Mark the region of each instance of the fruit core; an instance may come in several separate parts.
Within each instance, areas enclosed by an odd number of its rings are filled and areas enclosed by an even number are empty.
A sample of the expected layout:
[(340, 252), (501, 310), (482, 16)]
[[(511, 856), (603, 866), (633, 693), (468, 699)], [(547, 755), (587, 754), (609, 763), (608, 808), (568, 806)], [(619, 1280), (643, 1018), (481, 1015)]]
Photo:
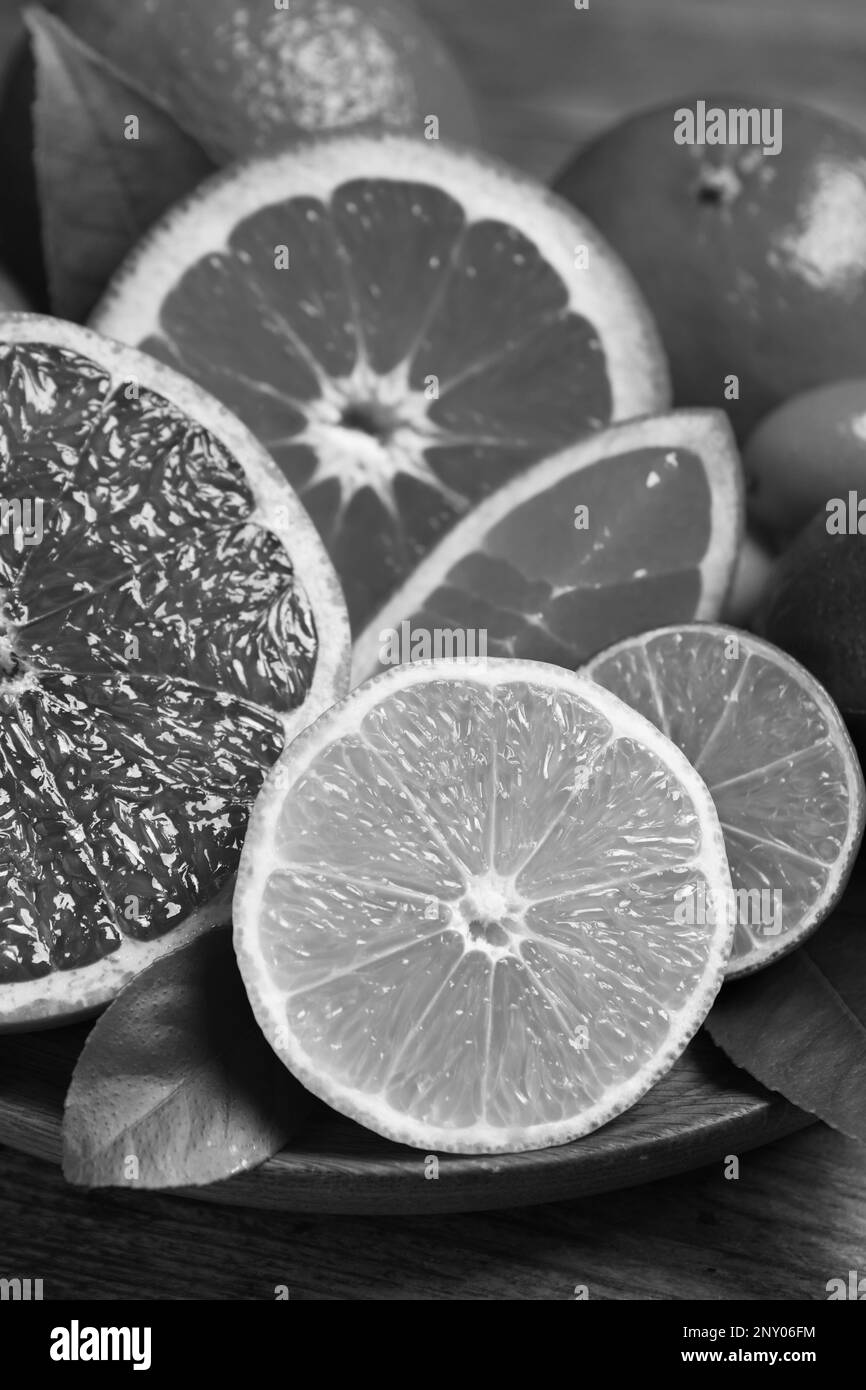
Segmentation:
[(523, 916), (527, 902), (517, 891), (512, 881), (490, 874), (476, 878), (468, 885), (466, 893), (454, 909), (452, 924), (464, 933), (467, 950), (480, 949), (495, 957), (506, 954), (519, 955), (518, 941), (529, 933)]
[(424, 393), (412, 389), (405, 365), (387, 374), (377, 374), (365, 363), (360, 363), (348, 378), (322, 381), (322, 395), (306, 405), (307, 424), (301, 439), (313, 447), (319, 460), (311, 482), (319, 484), (330, 478), (339, 486), (343, 510), (357, 493), (368, 487), (373, 490), (388, 513), (398, 514), (394, 486), (399, 475), (407, 475), (448, 496), (459, 512), (466, 511), (466, 501), (447, 488), (428, 463), (426, 452), (442, 433), (428, 415), (429, 400)]

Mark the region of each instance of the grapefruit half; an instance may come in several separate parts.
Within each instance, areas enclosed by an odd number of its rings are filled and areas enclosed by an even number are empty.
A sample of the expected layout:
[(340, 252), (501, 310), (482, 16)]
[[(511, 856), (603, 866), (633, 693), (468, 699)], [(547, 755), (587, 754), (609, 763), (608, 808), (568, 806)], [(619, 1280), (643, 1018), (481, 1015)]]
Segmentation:
[(4, 504), (0, 541), (0, 1027), (31, 1027), (67, 1021), (103, 1006), (131, 976), (166, 949), (226, 913), (250, 803), (285, 741), (339, 697), (347, 682), (348, 624), (336, 577), (302, 506), (263, 449), (224, 407), (154, 359), (54, 319), (14, 314), (0, 318), (0, 463)]

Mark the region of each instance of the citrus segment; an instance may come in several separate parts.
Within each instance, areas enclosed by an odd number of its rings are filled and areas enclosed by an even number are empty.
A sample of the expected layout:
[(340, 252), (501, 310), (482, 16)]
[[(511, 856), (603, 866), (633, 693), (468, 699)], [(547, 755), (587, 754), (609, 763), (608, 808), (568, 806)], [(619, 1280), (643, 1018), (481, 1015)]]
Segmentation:
[[(492, 661), (463, 672), (444, 661), (402, 667), (361, 687), (297, 739), (272, 772), (253, 812), (232, 909), (240, 968), (257, 1017), (272, 1045), (302, 1082), (332, 1105), (386, 1136), (423, 1147), (460, 1151), (511, 1151), (560, 1143), (590, 1131), (637, 1100), (673, 1062), (704, 1017), (721, 982), (732, 935), (723, 906), (730, 884), (717, 817), (703, 782), (673, 745), (620, 701), (571, 673), (537, 663)], [(677, 925), (675, 893), (684, 880), (699, 882), (720, 911), (712, 925)]]
[(163, 222), (121, 271), (96, 317), (97, 326), (177, 366), (218, 395), (252, 427), (299, 492), (337, 564), (356, 629), (473, 503), (538, 459), (612, 420), (666, 405), (666, 370), (648, 314), (620, 264), (585, 221), (532, 182), (475, 156), (406, 137), (346, 137), (315, 142), (250, 162), (209, 183)]
[(842, 893), (864, 830), (864, 792), (862, 772), (840, 716), (826, 692), (796, 661), (769, 644), (730, 628), (710, 624), (671, 628), (638, 636), (600, 655), (586, 667), (586, 673), (651, 719), (680, 747), (708, 784), (722, 824), (736, 897), (737, 925), (729, 975), (747, 974), (792, 949), (826, 917)]
[(329, 705), (345, 679), (347, 628), (333, 571), (297, 501), (252, 437), (215, 402), (152, 360), (58, 321), (23, 316), (0, 319), (0, 451), (6, 521), (0, 533), (0, 871), (0, 1026), (61, 1020), (106, 1002), (130, 974), (158, 954), (178, 928), (189, 931), (205, 919), (236, 868), (250, 803), (288, 735)]
[(356, 641), (352, 674), (357, 683), (396, 661), (423, 657), (485, 654), (547, 661), (573, 667), (615, 639), (663, 621), (717, 616), (732, 575), (741, 528), (741, 489), (739, 461), (730, 428), (721, 412), (688, 411), (641, 419), (607, 429), (545, 461), (497, 490), (456, 526), (372, 620)]

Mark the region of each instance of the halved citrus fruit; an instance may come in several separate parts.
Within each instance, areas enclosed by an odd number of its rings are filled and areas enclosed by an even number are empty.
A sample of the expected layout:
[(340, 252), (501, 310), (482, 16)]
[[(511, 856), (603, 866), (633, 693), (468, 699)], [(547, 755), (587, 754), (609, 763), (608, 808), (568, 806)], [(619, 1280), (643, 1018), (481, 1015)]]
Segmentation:
[(134, 972), (226, 909), (250, 803), (285, 740), (342, 694), (348, 675), (348, 624), (336, 576), (300, 504), (261, 446), (221, 405), (153, 359), (56, 320), (14, 314), (0, 319), (0, 466), (2, 473), (0, 684), (0, 1027), (62, 1022), (103, 1005)]
[(406, 136), (326, 138), (251, 161), (212, 180), (164, 220), (120, 272), (95, 318), (96, 326), (177, 366), (224, 400), (256, 433), (301, 495), (340, 573), (356, 632), (457, 519), (493, 487), (591, 429), (668, 404), (667, 371), (653, 326), (632, 281), (589, 223), (534, 182), (477, 156)]
[[(821, 923), (842, 895), (864, 832), (864, 783), (861, 769), (841, 716), (826, 691), (803, 667), (781, 650), (746, 633), (720, 624), (675, 626), (638, 636), (599, 654), (584, 673), (638, 709), (680, 747), (707, 783), (716, 805), (725, 838), (734, 891), (735, 938), (728, 975), (746, 975), (790, 951)], [(690, 915), (703, 911), (698, 895), (683, 905)]]
[[(272, 771), (252, 813), (233, 906), (236, 948), (247, 991), (263, 1031), (294, 1075), (332, 1106), (392, 1139), (434, 1150), (504, 1152), (562, 1143), (589, 1132), (631, 1105), (669, 1068), (701, 1023), (721, 983), (732, 939), (725, 911), (730, 881), (718, 819), (704, 783), (672, 743), (615, 697), (573, 673), (539, 663), (495, 660), (459, 672), (450, 661), (401, 666), (357, 689), (296, 739)], [(711, 924), (678, 925), (673, 912), (681, 882), (699, 881), (719, 911)]]
[(489, 496), (442, 540), (360, 635), (355, 646), (353, 678), (357, 683), (399, 658), (477, 655), (520, 657), (573, 667), (618, 638), (667, 621), (717, 617), (733, 573), (742, 525), (742, 490), (739, 460), (729, 423), (720, 411), (679, 411), (614, 426), (536, 465)]

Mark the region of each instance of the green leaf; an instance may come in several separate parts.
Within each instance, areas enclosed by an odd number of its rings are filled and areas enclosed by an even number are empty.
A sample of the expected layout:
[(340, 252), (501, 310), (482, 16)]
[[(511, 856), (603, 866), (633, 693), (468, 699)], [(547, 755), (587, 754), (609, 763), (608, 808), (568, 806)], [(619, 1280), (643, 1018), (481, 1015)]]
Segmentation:
[(798, 950), (762, 972), (724, 987), (705, 1024), (712, 1038), (734, 1062), (770, 1088), (852, 1138), (866, 1141), (866, 888), (862, 879), (853, 882), (832, 917)]
[(215, 166), (192, 138), (179, 127), (172, 116), (71, 33), (59, 20), (34, 6), (25, 13), (32, 40), (36, 69), (36, 96), (34, 114), (36, 172), (52, 307), (63, 317), (80, 320), (87, 316), (125, 256), (164, 211), (213, 172)]
[(257, 1026), (236, 965), (229, 926), (204, 932), (142, 972), (121, 993), (95, 1025), (77, 1063), (67, 1097), (63, 1127), (63, 1169), (68, 1181), (85, 1186), (123, 1186), (149, 1189), (206, 1184), (257, 1165), (276, 1152), (302, 1124), (313, 1100), (274, 1055)]

